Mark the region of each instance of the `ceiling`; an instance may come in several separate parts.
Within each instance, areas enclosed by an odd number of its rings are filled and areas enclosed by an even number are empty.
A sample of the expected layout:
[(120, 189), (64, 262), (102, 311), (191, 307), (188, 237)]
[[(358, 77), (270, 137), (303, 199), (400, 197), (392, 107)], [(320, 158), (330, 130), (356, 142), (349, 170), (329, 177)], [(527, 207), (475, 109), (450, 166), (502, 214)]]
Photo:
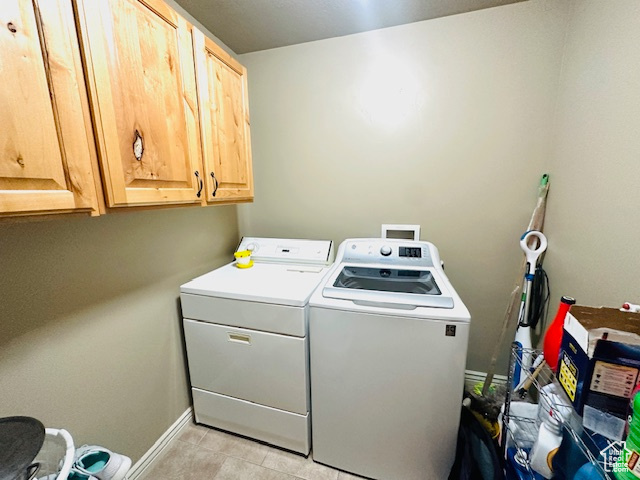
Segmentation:
[(236, 53), (240, 54), (334, 37), (462, 13), (519, 2), (524, 0), (174, 0)]

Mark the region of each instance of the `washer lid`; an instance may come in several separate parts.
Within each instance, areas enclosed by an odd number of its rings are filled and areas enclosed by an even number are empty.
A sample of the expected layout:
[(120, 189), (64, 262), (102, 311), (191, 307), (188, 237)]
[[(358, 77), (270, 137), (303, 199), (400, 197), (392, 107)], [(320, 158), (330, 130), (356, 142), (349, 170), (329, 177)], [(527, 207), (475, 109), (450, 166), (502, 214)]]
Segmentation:
[(454, 301), (444, 282), (439, 281), (437, 271), (432, 268), (391, 268), (385, 265), (380, 266), (362, 265), (343, 265), (329, 280), (323, 290), (323, 297), (351, 300), (355, 302), (372, 302), (396, 305), (400, 308), (432, 307), (437, 308), (454, 308)]
[(309, 297), (328, 271), (328, 267), (309, 265), (285, 264), (273, 264), (256, 262), (253, 267), (243, 269), (236, 267), (235, 263), (229, 264), (184, 284), (181, 288), (182, 293), (210, 296), (267, 303), (295, 306), (305, 306), (308, 302)]

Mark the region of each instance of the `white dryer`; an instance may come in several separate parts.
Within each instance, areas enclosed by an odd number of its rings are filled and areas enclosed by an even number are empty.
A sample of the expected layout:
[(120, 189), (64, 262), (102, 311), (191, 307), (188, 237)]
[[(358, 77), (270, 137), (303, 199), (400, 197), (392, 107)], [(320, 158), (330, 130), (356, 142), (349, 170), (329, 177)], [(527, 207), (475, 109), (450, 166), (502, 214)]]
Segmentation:
[(247, 436), (307, 455), (310, 449), (310, 405), (308, 351), (308, 298), (328, 272), (332, 257), (332, 241), (244, 237), (237, 250), (252, 250), (252, 268), (238, 268), (234, 262), (193, 280), (181, 286), (181, 299), (186, 346), (196, 422)]
[(470, 314), (444, 273), (436, 246), (427, 242), (385, 239), (351, 239), (341, 243), (334, 267), (310, 299), (310, 347), (313, 449), (313, 460), (374, 479), (387, 480), (439, 480), (447, 478), (454, 459), (464, 382)]

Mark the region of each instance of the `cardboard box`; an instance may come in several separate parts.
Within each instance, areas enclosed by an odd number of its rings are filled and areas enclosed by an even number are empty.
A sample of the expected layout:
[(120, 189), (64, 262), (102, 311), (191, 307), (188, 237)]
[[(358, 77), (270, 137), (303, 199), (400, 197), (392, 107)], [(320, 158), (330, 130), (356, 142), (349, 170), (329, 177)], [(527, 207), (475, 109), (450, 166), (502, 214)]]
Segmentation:
[(558, 368), (558, 380), (577, 412), (583, 416), (584, 426), (611, 439), (620, 440), (624, 437), (624, 431), (630, 398), (640, 382), (640, 314), (621, 311), (613, 308), (595, 308), (576, 305), (572, 307), (565, 321)]

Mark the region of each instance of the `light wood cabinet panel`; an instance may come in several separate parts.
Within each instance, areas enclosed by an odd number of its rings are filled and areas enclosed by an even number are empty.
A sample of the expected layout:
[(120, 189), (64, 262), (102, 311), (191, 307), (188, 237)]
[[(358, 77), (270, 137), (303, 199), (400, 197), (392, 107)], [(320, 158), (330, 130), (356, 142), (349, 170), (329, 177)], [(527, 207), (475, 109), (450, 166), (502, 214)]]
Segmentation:
[(95, 155), (79, 49), (71, 0), (3, 0), (0, 12), (0, 67), (3, 85), (0, 89), (0, 205), (0, 216), (76, 212), (99, 213), (98, 200), (94, 178)]
[(189, 26), (185, 20), (160, 0), (77, 0), (77, 8), (97, 142), (108, 207), (163, 204), (201, 203), (204, 198), (193, 52)]
[(195, 28), (192, 29), (193, 37), (198, 93), (203, 158), (206, 181), (206, 202), (240, 202), (253, 200), (253, 181), (250, 139), (250, 125), (246, 69), (221, 48)]

